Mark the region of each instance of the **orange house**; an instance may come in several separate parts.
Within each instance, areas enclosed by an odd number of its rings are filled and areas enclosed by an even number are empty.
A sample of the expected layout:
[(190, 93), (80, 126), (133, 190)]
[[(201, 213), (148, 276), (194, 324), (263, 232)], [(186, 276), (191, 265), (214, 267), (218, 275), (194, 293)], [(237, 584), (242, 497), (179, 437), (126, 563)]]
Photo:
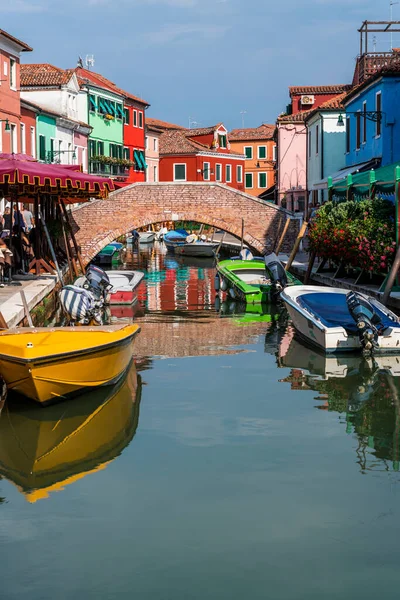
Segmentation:
[(259, 196), (275, 185), (276, 145), (274, 138), (275, 125), (263, 124), (256, 128), (235, 129), (230, 132), (229, 139), (231, 146), (231, 151), (237, 154), (243, 154), (245, 157), (245, 174), (244, 178), (245, 192), (254, 196)]

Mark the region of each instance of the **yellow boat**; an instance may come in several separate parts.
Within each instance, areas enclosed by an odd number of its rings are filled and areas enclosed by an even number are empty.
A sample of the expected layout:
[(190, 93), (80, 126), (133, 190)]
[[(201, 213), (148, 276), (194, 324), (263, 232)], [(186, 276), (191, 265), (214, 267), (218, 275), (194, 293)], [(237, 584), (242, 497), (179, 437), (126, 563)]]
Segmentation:
[(78, 394), (88, 388), (114, 384), (124, 374), (132, 359), (133, 350), (132, 345), (134, 337), (141, 329), (136, 325), (113, 325), (104, 327), (95, 326), (43, 328), (16, 328), (0, 332), (0, 374), (4, 379), (9, 390), (22, 394), (44, 405)]
[(54, 405), (44, 410), (27, 400), (19, 402), (6, 402), (3, 412), (0, 417), (0, 475), (7, 479), (16, 486), (29, 502), (35, 502), (49, 497), (51, 493), (58, 492), (91, 474), (105, 469), (127, 446), (134, 436), (138, 425), (141, 390), (141, 380), (132, 361), (127, 373), (116, 386), (93, 389), (67, 403)]

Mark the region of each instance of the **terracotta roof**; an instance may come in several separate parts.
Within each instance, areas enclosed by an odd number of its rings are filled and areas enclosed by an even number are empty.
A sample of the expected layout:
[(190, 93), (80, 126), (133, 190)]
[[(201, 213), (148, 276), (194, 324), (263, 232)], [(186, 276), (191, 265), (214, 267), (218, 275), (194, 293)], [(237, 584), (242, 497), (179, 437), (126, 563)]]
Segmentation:
[(351, 91), (347, 94), (346, 99), (346, 103), (360, 91), (364, 88), (368, 86), (373, 82), (378, 79), (385, 76), (391, 77), (392, 76), (400, 76), (400, 59), (389, 64), (384, 66), (379, 69), (358, 85), (354, 86)]
[(305, 121), (307, 121), (313, 116), (319, 112), (330, 111), (336, 111), (345, 110), (344, 101), (348, 96), (348, 92), (345, 92), (332, 98), (326, 101), (319, 106), (306, 112), (310, 113), (306, 116)]
[(208, 147), (188, 139), (183, 130), (170, 130), (164, 131), (160, 137), (160, 145), (159, 147), (160, 155), (171, 154), (195, 154), (201, 151), (208, 150), (210, 149)]
[(149, 106), (148, 102), (120, 88), (113, 82), (101, 75), (80, 67), (76, 67), (73, 71), (75, 72), (78, 78), (80, 85), (84, 85), (88, 83), (91, 83), (100, 87), (102, 87), (122, 96), (127, 99), (144, 105)]
[(7, 32), (1, 29), (0, 30), (0, 36), (2, 36), (6, 38), (10, 41), (19, 46), (20, 46), (22, 52), (28, 51), (32, 51), (33, 49), (28, 45), (17, 38), (16, 38)]
[(295, 95), (303, 95), (308, 94), (312, 95), (325, 94), (339, 94), (348, 91), (352, 88), (352, 84), (336, 84), (338, 85), (314, 86), (293, 86), (289, 87), (289, 92), (290, 96)]
[(189, 137), (193, 137), (213, 134), (215, 130), (219, 128), (224, 123), (219, 123), (215, 125), (203, 128), (191, 129), (187, 129), (185, 134)]
[(146, 125), (165, 130), (184, 130), (185, 128), (179, 125), (174, 124), (160, 120), (152, 118), (146, 117)]
[(58, 87), (66, 84), (70, 80), (72, 76), (71, 72), (59, 68), (47, 63), (41, 64), (20, 64), (20, 83), (21, 87)]
[(282, 123), (298, 123), (305, 122), (306, 118), (316, 109), (310, 109), (312, 110), (302, 111), (295, 114), (287, 115), (283, 115), (278, 117), (277, 122)]
[(275, 129), (275, 125), (263, 124), (256, 128), (250, 128), (236, 129), (232, 130), (229, 134), (229, 141), (240, 141), (255, 140), (272, 139), (274, 134)]

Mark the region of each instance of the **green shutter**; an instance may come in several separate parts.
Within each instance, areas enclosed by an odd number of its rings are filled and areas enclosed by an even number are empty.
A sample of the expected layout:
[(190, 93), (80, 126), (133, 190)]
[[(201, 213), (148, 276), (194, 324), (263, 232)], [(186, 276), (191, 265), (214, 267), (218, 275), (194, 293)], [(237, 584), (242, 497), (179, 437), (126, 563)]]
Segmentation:
[(125, 147), (124, 150), (124, 159), (126, 160), (130, 160), (130, 149)]
[(266, 146), (259, 146), (258, 149), (258, 158), (261, 159), (266, 159)]
[(39, 137), (39, 159), (44, 161), (46, 158), (46, 143), (45, 136), (41, 135)]
[(99, 112), (102, 114), (104, 114), (108, 112), (107, 106), (106, 105), (103, 99), (99, 97), (98, 100)]
[(96, 112), (97, 109), (96, 98), (95, 96), (91, 94), (89, 97), (90, 103), (90, 111)]
[(148, 166), (145, 159), (145, 155), (144, 151), (140, 151), (141, 160), (142, 160), (143, 169), (147, 169), (147, 165)]
[(139, 154), (137, 150), (134, 150), (134, 156), (135, 168), (136, 170), (140, 170), (141, 168), (141, 163)]
[(125, 108), (124, 111), (124, 123), (128, 125), (129, 125), (130, 121), (129, 109), (127, 108)]
[(54, 158), (54, 140), (52, 139), (50, 139), (50, 157), (49, 157), (51, 162), (53, 162)]
[(246, 159), (252, 159), (252, 147), (246, 147), (245, 149), (245, 153)]
[(138, 111), (139, 123), (139, 127), (142, 128), (143, 128), (143, 113), (140, 111)]
[(136, 128), (137, 124), (137, 112), (135, 109), (133, 112), (133, 124)]
[(251, 173), (246, 173), (245, 176), (245, 187), (248, 188), (252, 188), (253, 186), (253, 174)]
[(266, 188), (267, 186), (267, 174), (265, 173), (259, 173), (259, 188)]

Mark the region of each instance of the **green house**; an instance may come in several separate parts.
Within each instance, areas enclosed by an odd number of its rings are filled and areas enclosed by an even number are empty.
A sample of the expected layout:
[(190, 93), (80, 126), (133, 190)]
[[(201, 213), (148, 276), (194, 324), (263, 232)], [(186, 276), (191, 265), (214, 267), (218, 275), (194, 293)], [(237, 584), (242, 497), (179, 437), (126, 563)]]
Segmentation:
[(49, 157), (55, 149), (54, 146), (54, 141), (56, 137), (56, 117), (43, 111), (38, 113), (36, 119), (36, 128), (37, 144), (36, 155), (39, 161), (43, 162), (47, 162)]

